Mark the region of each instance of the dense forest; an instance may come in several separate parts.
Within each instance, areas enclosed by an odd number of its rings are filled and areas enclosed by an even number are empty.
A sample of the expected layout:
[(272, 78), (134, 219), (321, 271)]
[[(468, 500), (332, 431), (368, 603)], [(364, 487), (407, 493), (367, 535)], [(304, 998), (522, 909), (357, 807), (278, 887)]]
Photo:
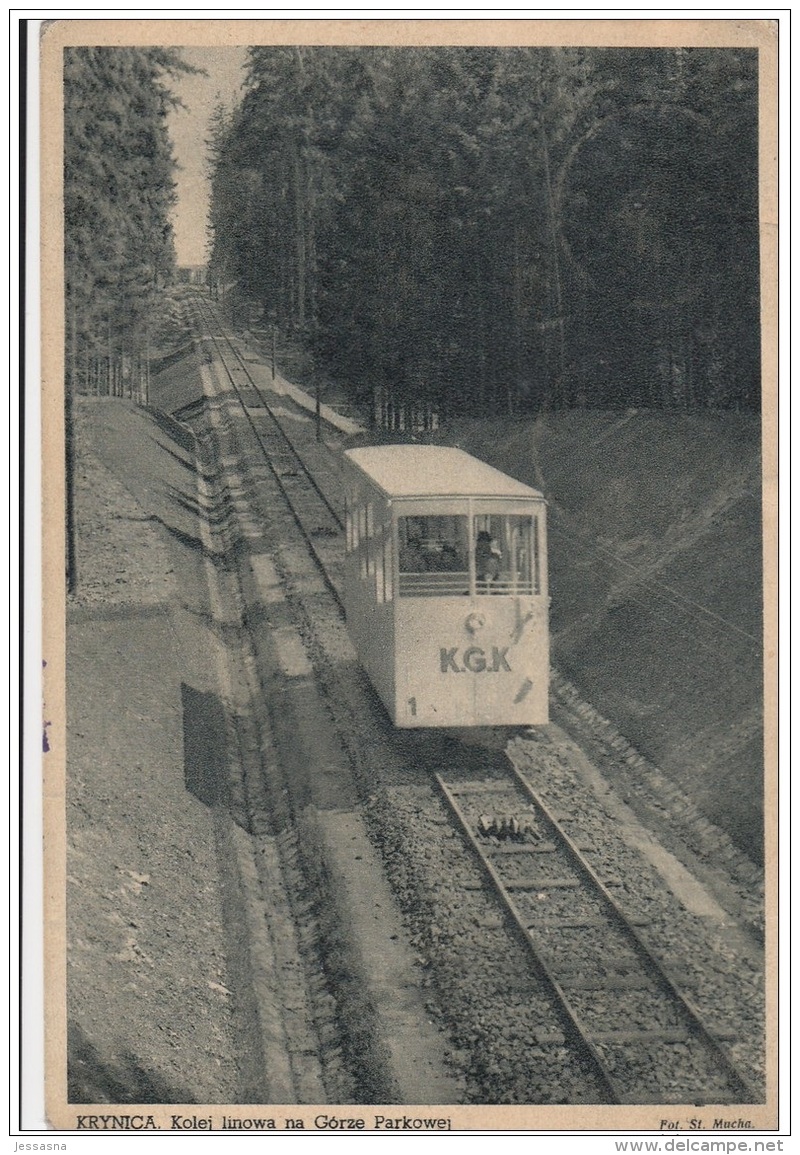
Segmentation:
[(752, 50), (699, 49), (382, 48), (252, 47), (244, 97), (235, 110), (218, 109), (212, 128), (211, 275), (257, 304), (261, 317), (312, 351), (316, 363), (366, 404), (376, 398), (378, 418), (390, 426), (411, 408), (420, 414), (537, 412), (544, 407), (758, 408), (760, 401), (759, 316), (757, 53)]
[(183, 71), (191, 71), (174, 51), (157, 48), (84, 47), (64, 49), (64, 161), (65, 379), (66, 567), (68, 592), (75, 592), (78, 580), (75, 519), (75, 462), (73, 398), (78, 393), (124, 396), (147, 403), (152, 341), (164, 306), (159, 292), (173, 277), (175, 262), (171, 213), (174, 200), (174, 160), (167, 128), (167, 113), (176, 102), (168, 84)]
[(152, 334), (162, 305), (157, 292), (173, 275), (175, 260), (170, 215), (174, 201), (174, 162), (166, 117), (175, 100), (170, 90), (170, 80), (188, 68), (174, 51), (157, 48), (66, 48), (64, 56), (65, 131), (64, 186), (66, 333), (66, 372), (69, 391), (146, 397)]

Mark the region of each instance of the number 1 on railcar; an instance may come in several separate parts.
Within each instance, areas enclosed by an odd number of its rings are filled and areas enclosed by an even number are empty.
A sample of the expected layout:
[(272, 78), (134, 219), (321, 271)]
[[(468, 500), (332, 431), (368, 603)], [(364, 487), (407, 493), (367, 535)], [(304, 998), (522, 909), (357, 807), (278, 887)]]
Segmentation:
[(397, 727), (542, 725), (548, 722), (549, 648), (546, 534), (546, 504), (542, 494), (460, 450), (433, 446), (382, 446), (345, 451), (346, 531), (345, 603), (349, 632), (363, 666)]

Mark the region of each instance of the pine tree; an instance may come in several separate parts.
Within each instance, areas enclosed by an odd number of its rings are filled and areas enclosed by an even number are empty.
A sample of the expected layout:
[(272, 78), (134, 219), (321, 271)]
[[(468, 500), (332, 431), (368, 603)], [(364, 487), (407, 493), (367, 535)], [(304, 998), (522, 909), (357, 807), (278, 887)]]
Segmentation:
[(397, 427), (409, 411), (509, 414), (550, 405), (758, 406), (758, 283), (756, 57), (751, 51), (527, 48), (285, 48), (251, 49), (248, 92), (214, 144), (214, 251), (240, 285), (314, 348), (319, 359), (364, 402), (375, 394), (382, 423)]
[(174, 99), (165, 81), (186, 68), (175, 52), (159, 49), (85, 47), (64, 50), (64, 186), (66, 370), (65, 391), (67, 567), (68, 590), (74, 591), (78, 583), (74, 515), (73, 397), (80, 391), (148, 399), (150, 336), (156, 315), (158, 290), (172, 274), (175, 261), (169, 212), (173, 202), (173, 160), (165, 116)]
[(67, 380), (73, 392), (140, 393), (158, 289), (173, 274), (174, 256), (170, 212), (174, 199), (173, 179), (174, 163), (166, 123), (167, 112), (175, 100), (167, 86), (168, 78), (187, 68), (174, 52), (161, 49), (102, 48), (73, 48), (65, 51), (65, 122), (64, 203), (67, 330)]

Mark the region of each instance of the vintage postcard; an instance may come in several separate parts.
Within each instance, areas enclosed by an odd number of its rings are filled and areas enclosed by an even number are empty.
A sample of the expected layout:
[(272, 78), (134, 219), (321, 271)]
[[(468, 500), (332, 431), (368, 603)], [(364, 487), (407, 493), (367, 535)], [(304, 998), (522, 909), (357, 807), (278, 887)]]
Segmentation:
[(778, 1051), (777, 480), (777, 21), (769, 19), (57, 19), (35, 25), (40, 73), (43, 570), (46, 1114), (57, 1132), (230, 1133), (658, 1132), (664, 1151), (773, 1150), (781, 1121)]

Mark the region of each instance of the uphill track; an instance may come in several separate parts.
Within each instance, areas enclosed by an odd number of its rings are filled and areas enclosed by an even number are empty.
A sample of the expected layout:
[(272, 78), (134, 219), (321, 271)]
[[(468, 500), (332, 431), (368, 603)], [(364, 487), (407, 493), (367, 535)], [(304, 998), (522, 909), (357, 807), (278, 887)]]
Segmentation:
[(209, 303), (199, 296), (195, 300), (195, 306), (205, 333), (213, 343), (217, 357), (259, 447), (263, 460), (286, 502), (286, 506), (311, 551), (323, 579), (343, 612), (335, 561), (341, 549), (344, 527), (343, 516), (333, 497), (325, 491), (277, 416), (264, 391), (253, 378), (244, 359)]
[[(476, 856), (502, 916), (502, 925), (523, 941), (537, 999), (546, 991), (552, 1017), (550, 1029), (544, 1021), (535, 1035), (536, 1045), (560, 1052), (565, 1042), (574, 1050), (576, 1067), (584, 1072), (585, 1086), (573, 1101), (636, 1104), (673, 1103), (722, 1104), (761, 1102), (761, 1095), (731, 1057), (731, 1033), (710, 1028), (655, 943), (649, 945), (641, 933), (647, 916), (627, 913), (611, 893), (616, 883), (595, 873), (586, 849), (568, 834), (569, 818), (554, 815), (509, 759), (494, 760), (490, 778), (477, 777), (474, 757), (468, 775), (456, 776), (440, 767), (430, 775), (441, 791), (454, 830)], [(341, 553), (343, 525), (333, 452), (322, 443), (317, 449), (329, 458), (323, 483), (282, 423), (271, 399), (255, 381), (244, 359), (208, 301), (195, 298), (196, 321), (212, 344), (232, 394), (236, 397), (267, 468), (343, 622)], [(334, 710), (342, 730), (350, 707), (345, 688)], [(522, 833), (501, 823), (508, 816), (531, 829)], [(405, 757), (399, 744), (392, 757)], [(501, 825), (491, 828), (496, 815)], [(457, 750), (457, 736), (449, 745)]]

